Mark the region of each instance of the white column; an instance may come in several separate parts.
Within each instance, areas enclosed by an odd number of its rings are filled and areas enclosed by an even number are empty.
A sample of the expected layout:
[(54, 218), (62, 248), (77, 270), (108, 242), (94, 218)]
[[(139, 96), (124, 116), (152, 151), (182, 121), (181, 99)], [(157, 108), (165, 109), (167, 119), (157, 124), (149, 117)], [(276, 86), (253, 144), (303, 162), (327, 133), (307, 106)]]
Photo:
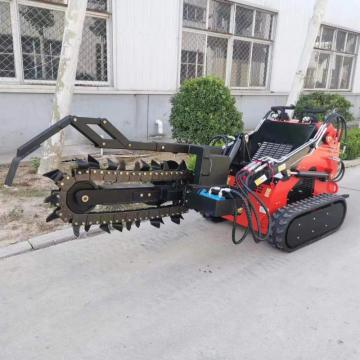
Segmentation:
[(287, 105), (296, 105), (304, 86), (304, 82), (306, 74), (311, 58), (316, 39), (322, 22), (326, 11), (328, 0), (315, 0), (315, 3), (312, 17), (309, 22), (308, 29), (304, 45), (297, 69), (287, 101)]
[[(69, 0), (65, 16), (65, 21), (62, 47), (59, 65), (57, 81), (52, 110), (52, 116), (50, 125), (54, 125), (57, 121), (70, 114), (72, 100), (76, 77), (76, 73), (82, 37), (87, 5), (87, 0)], [(47, 141), (44, 145), (43, 157), (38, 172), (42, 174), (58, 167), (60, 163), (64, 144), (64, 133), (60, 132)]]

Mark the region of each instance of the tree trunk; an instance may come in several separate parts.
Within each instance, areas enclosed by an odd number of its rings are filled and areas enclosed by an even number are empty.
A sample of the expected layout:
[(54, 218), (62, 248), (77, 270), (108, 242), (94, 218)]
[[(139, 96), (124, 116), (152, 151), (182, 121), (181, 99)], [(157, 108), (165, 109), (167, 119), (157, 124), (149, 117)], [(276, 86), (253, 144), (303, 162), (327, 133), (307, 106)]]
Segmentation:
[[(77, 66), (83, 31), (87, 4), (87, 0), (69, 0), (68, 7), (65, 16), (65, 22), (64, 31), (61, 54), (59, 64), (56, 88), (53, 104), (51, 125), (55, 124), (57, 121), (70, 114), (71, 105), (75, 83)], [(40, 174), (42, 174), (59, 167), (61, 160), (64, 143), (64, 134), (61, 132), (55, 135), (44, 144), (43, 155), (38, 172)]]
[(311, 58), (316, 39), (323, 19), (326, 11), (328, 0), (315, 0), (314, 10), (312, 17), (309, 22), (307, 34), (302, 52), (296, 72), (288, 98), (287, 105), (296, 105), (299, 98), (303, 89), (306, 74)]

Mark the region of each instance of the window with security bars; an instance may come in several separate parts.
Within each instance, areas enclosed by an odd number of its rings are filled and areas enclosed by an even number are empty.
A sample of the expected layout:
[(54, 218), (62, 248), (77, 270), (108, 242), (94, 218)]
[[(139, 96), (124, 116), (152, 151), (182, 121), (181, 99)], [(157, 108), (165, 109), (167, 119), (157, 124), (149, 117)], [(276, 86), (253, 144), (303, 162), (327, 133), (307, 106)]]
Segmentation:
[[(222, 79), (233, 88), (255, 88), (263, 89), (267, 87), (269, 72), (269, 63), (271, 54), (275, 15), (270, 12), (220, 0), (184, 0), (183, 17), (183, 31), (180, 81), (206, 75), (213, 75)], [(195, 9), (201, 8), (201, 14), (197, 17)]]
[(252, 9), (240, 6), (236, 6), (235, 13), (235, 33), (233, 51), (231, 78), (231, 86), (238, 88), (265, 88), (267, 84), (268, 72), (268, 67), (272, 42), (271, 43), (273, 29), (274, 15), (271, 13), (256, 9)]
[(357, 55), (359, 38), (359, 34), (349, 31), (335, 28), (323, 25), (320, 29), (315, 45), (305, 79), (305, 89), (351, 90), (353, 76)]
[(15, 78), (15, 61), (13, 40), (11, 19), (10, 14), (10, 3), (0, 2), (0, 78)]
[(64, 27), (64, 13), (59, 11), (23, 5), (20, 5), (19, 8), (22, 55), (24, 79), (29, 80), (55, 80), (57, 76), (57, 72), (61, 50), (63, 29)]
[[(0, 0), (0, 78), (14, 78), (20, 81), (39, 83), (44, 82), (51, 82), (56, 81), (61, 50), (64, 27), (64, 23), (67, 0), (47, 0), (53, 4), (41, 2), (37, 5), (36, 0), (31, 1), (23, 0), (14, 7), (10, 7), (10, 3)], [(77, 80), (79, 85), (96, 85), (107, 84), (109, 80), (108, 66), (109, 68), (108, 55), (109, 48), (108, 39), (108, 32), (110, 17), (108, 10), (108, 0), (88, 0), (88, 12), (86, 16), (77, 70)], [(20, 44), (18, 49), (14, 48), (13, 33), (14, 23), (20, 36)], [(17, 70), (20, 73), (16, 74), (15, 63), (18, 56), (20, 65)], [(11, 22), (14, 17), (20, 19), (15, 23)], [(18, 14), (14, 14), (14, 9), (18, 9)]]
[(184, 25), (188, 27), (201, 28), (205, 28), (206, 26), (207, 0), (188, 0), (184, 2), (183, 13), (183, 19)]
[(181, 82), (187, 79), (198, 77), (204, 76), (204, 62), (205, 52), (206, 36), (202, 34), (198, 34), (184, 31), (182, 41), (181, 66)]
[(78, 67), (77, 70), (77, 79), (84, 81), (107, 81), (108, 77), (107, 50), (107, 23), (105, 19), (101, 19), (87, 16), (85, 20), (82, 42), (80, 50)]
[(89, 10), (102, 11), (106, 11), (108, 10), (108, 6), (107, 2), (109, 1), (105, 0), (88, 0), (88, 8)]

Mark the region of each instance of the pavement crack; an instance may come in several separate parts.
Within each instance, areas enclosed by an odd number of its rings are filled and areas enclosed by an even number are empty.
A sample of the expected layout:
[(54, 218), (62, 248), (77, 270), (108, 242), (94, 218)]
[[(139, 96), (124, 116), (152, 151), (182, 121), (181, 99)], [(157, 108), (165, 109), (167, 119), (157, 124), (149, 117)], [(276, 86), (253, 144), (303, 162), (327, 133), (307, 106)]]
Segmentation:
[(32, 250), (36, 250), (30, 240), (26, 240), (26, 241), (30, 246)]

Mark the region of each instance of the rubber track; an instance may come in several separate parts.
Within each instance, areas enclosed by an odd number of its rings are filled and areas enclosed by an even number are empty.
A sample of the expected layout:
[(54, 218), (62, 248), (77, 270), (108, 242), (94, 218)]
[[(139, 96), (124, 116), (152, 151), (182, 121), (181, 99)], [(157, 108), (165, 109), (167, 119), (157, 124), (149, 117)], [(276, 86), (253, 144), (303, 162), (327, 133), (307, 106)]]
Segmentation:
[(324, 206), (340, 201), (345, 202), (345, 197), (340, 195), (328, 194), (321, 194), (321, 195), (305, 199), (291, 204), (278, 210), (272, 217), (272, 222), (271, 235), (268, 241), (270, 244), (276, 248), (286, 252), (291, 252), (312, 243), (337, 230), (338, 228), (317, 238), (302, 244), (295, 248), (288, 248), (286, 241), (287, 230), (292, 220), (304, 214), (318, 209)]

